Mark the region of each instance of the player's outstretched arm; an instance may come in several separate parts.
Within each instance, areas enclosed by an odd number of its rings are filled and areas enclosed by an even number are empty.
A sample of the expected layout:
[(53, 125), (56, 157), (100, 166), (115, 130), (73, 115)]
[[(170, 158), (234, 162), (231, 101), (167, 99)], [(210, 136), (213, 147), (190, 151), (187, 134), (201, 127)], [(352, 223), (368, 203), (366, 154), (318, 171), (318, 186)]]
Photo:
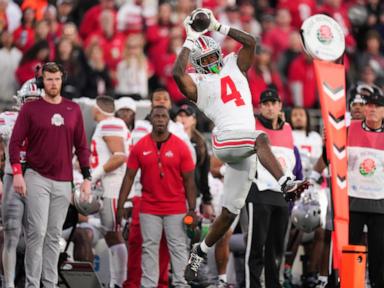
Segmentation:
[(245, 32), (219, 23), (213, 14), (211, 10), (207, 9), (203, 9), (210, 15), (210, 25), (208, 29), (210, 31), (216, 31), (222, 34), (227, 35), (235, 40), (239, 42), (243, 45), (238, 54), (237, 64), (240, 70), (245, 74), (249, 68), (252, 64), (256, 46), (257, 42), (255, 37)]
[(195, 102), (197, 101), (197, 89), (196, 85), (190, 76), (185, 72), (189, 57), (190, 51), (190, 49), (183, 47), (179, 55), (178, 56), (174, 66), (173, 72), (173, 76), (181, 92), (187, 97), (191, 100)]

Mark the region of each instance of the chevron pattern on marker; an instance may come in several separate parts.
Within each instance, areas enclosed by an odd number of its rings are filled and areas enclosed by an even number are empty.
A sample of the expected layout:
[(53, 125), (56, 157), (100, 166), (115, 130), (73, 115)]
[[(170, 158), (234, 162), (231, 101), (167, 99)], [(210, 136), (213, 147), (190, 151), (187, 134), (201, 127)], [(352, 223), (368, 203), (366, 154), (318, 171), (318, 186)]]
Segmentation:
[(333, 146), (333, 151), (338, 159), (342, 160), (345, 156), (346, 158), (346, 151), (345, 146), (340, 147), (340, 149), (335, 143)]
[(344, 116), (346, 110), (345, 91), (345, 67), (341, 64), (331, 63), (314, 59), (313, 61), (314, 65), (316, 81), (321, 106), (322, 116), (327, 132), (326, 150), (331, 159), (330, 166), (332, 185), (331, 194), (332, 192), (332, 200), (335, 205), (333, 207), (334, 225), (334, 230), (332, 234), (333, 261), (332, 266), (337, 270), (341, 269), (342, 248), (349, 243), (348, 238), (349, 227), (348, 223), (349, 219), (349, 204), (347, 186), (347, 156), (346, 149), (347, 145), (346, 140), (346, 125)]
[(337, 175), (337, 178), (336, 178), (338, 186), (341, 188), (339, 189), (344, 189), (348, 186), (347, 185), (346, 177), (344, 176)]
[(345, 127), (345, 119), (344, 115), (342, 115), (338, 118), (334, 117), (330, 112), (328, 116), (329, 121), (335, 128), (335, 129), (339, 130)]
[(324, 91), (333, 101), (337, 101), (343, 98), (345, 94), (345, 91), (343, 86), (341, 86), (334, 88), (330, 87), (330, 85), (326, 83), (328, 82), (323, 82), (323, 89)]

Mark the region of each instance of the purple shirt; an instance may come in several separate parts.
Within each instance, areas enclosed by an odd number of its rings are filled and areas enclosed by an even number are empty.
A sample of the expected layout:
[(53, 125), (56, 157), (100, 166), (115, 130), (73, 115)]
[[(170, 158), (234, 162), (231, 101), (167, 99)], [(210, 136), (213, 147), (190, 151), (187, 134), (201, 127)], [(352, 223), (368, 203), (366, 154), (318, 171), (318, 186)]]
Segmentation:
[(11, 138), (9, 147), (10, 159), (11, 165), (20, 163), (20, 148), (24, 140), (27, 139), (27, 159), (28, 166), (43, 176), (56, 181), (71, 181), (73, 177), (72, 173), (73, 169), (72, 167), (73, 147), (75, 147), (75, 152), (79, 161), (81, 168), (89, 167), (89, 161), (90, 153), (83, 124), (83, 120), (80, 108), (77, 104), (67, 99), (63, 98), (60, 104), (51, 104), (42, 99), (24, 104), (17, 118)]

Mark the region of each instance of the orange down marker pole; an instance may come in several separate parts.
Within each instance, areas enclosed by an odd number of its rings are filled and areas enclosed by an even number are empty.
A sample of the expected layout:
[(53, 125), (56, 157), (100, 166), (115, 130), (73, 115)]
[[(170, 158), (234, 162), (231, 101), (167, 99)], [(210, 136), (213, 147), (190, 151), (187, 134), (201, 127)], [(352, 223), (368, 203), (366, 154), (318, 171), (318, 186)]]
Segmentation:
[(330, 164), (334, 223), (334, 230), (332, 234), (333, 246), (333, 264), (334, 268), (340, 270), (343, 246), (348, 245), (349, 215), (349, 207), (347, 185), (347, 153), (346, 149), (347, 141), (347, 132), (345, 122), (346, 103), (345, 90), (345, 70), (344, 65), (327, 62), (318, 60), (314, 60), (315, 73), (321, 106), (322, 116), (326, 130), (326, 146), (327, 154)]

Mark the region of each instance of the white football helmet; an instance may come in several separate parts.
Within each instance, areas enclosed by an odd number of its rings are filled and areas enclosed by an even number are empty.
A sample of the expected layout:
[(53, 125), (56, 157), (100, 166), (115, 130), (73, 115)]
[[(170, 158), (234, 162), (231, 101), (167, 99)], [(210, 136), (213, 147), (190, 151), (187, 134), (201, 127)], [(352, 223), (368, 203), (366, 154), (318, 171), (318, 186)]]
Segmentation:
[(310, 188), (303, 192), (299, 200), (296, 201), (291, 213), (291, 219), (296, 228), (305, 232), (309, 233), (317, 229), (321, 224), (321, 211), (320, 204), (318, 200), (313, 189)]
[[(193, 66), (196, 70), (196, 72), (204, 74), (214, 73), (218, 73), (223, 65), (222, 55), (221, 48), (217, 42), (213, 38), (203, 35), (195, 41), (194, 46), (190, 54), (190, 60)], [(209, 65), (204, 65), (201, 63), (201, 59), (211, 54), (217, 54), (217, 61), (207, 64)]]
[(81, 201), (81, 198), (80, 185), (75, 185), (75, 189), (73, 197), (73, 201), (74, 205), (79, 213), (85, 216), (91, 215), (96, 213), (100, 211), (102, 207), (102, 191), (100, 188), (92, 189), (91, 192), (91, 197), (92, 198), (87, 201)]
[(27, 80), (16, 93), (15, 97), (14, 97), (19, 107), (27, 101), (27, 99), (32, 97), (35, 98), (41, 97), (43, 94), (42, 89), (37, 88), (36, 81), (35, 77), (31, 79)]

